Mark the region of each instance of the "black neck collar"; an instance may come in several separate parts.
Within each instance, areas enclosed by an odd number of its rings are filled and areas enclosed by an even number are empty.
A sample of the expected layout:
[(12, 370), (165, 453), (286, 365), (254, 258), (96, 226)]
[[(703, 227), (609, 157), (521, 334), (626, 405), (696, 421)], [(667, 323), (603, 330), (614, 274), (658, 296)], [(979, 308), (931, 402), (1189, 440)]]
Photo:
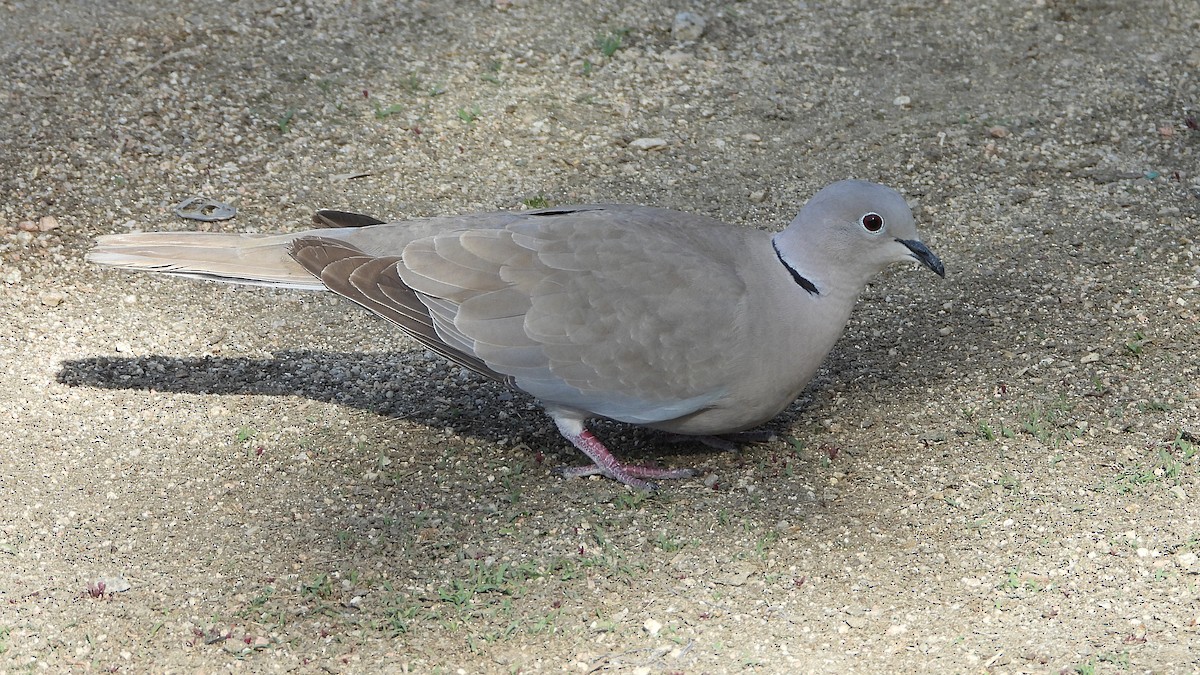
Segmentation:
[(817, 296), (820, 292), (816, 285), (811, 281), (800, 273), (786, 261), (782, 255), (776, 242), (772, 238), (772, 246), (779, 260), (789, 272), (794, 282), (802, 288), (812, 295)]

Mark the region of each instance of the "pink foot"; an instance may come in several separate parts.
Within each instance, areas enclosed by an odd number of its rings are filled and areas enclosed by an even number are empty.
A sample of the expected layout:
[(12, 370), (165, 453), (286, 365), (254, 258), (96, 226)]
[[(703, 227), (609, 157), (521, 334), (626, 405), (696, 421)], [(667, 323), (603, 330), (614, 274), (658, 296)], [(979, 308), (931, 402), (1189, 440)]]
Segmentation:
[(594, 435), (583, 426), (582, 421), (553, 415), (561, 434), (594, 462), (593, 466), (566, 468), (556, 471), (565, 477), (582, 477), (600, 474), (636, 489), (651, 491), (658, 489), (655, 484), (645, 479), (675, 479), (692, 477), (698, 474), (694, 469), (662, 469), (644, 466), (622, 464)]

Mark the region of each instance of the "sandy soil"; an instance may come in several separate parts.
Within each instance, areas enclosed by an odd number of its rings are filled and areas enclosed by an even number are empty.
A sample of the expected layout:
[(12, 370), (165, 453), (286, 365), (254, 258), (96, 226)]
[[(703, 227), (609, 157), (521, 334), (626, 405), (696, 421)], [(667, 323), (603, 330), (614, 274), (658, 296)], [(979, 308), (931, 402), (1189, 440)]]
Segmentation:
[[(1196, 355), (1200, 347), (1200, 5), (1194, 1), (783, 2), (300, 1), (0, 2), (0, 306), (0, 672), (576, 672), (664, 673), (791, 672), (1194, 672), (1200, 669), (1200, 384)], [(319, 295), (238, 288), (92, 269), (81, 259), (94, 235), (140, 229), (296, 230), (316, 208), (346, 208), (389, 218), (594, 201), (638, 202), (707, 213), (747, 227), (780, 228), (819, 186), (851, 175), (888, 183), (913, 200), (925, 238), (947, 263), (948, 277), (896, 268), (873, 283), (826, 366), (799, 402), (771, 425), (780, 440), (722, 454), (611, 423), (597, 429), (624, 457), (704, 467), (717, 481), (676, 481), (649, 498), (606, 480), (562, 481), (550, 469), (581, 462), (531, 401), (453, 369), (350, 304)], [(236, 205), (235, 220), (201, 225), (174, 217), (170, 206), (196, 193)], [(698, 40), (672, 34), (673, 16), (686, 9), (707, 20)]]

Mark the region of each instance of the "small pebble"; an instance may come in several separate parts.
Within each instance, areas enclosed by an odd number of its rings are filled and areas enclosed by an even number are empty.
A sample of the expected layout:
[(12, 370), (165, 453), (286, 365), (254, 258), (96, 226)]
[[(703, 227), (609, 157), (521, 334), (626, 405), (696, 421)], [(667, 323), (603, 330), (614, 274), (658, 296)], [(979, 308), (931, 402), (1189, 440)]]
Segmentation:
[(652, 636), (656, 636), (662, 629), (662, 624), (654, 619), (647, 619), (643, 624), (643, 628)]
[(639, 138), (629, 142), (629, 147), (638, 150), (646, 151), (658, 149), (666, 147), (669, 143), (665, 140), (660, 138)]
[(911, 97), (906, 95), (902, 95), (897, 97), (893, 100), (893, 105), (900, 107), (906, 107), (911, 105)]
[(54, 291), (50, 291), (42, 294), (40, 297), (41, 304), (48, 307), (57, 307), (64, 301), (65, 297), (62, 292)]
[(132, 587), (129, 581), (124, 576), (119, 575), (103, 576), (97, 580), (97, 585), (103, 582), (106, 593), (119, 593), (128, 591)]

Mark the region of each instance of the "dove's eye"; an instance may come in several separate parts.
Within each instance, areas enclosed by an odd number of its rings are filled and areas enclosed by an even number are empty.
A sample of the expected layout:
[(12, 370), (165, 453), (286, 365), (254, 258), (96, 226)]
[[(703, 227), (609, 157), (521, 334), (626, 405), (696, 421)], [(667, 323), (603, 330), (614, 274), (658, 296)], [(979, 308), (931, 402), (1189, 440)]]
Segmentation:
[(871, 212), (873, 213), (868, 213), (861, 217), (860, 222), (863, 227), (869, 232), (876, 233), (882, 230), (884, 223), (883, 219), (879, 214)]

